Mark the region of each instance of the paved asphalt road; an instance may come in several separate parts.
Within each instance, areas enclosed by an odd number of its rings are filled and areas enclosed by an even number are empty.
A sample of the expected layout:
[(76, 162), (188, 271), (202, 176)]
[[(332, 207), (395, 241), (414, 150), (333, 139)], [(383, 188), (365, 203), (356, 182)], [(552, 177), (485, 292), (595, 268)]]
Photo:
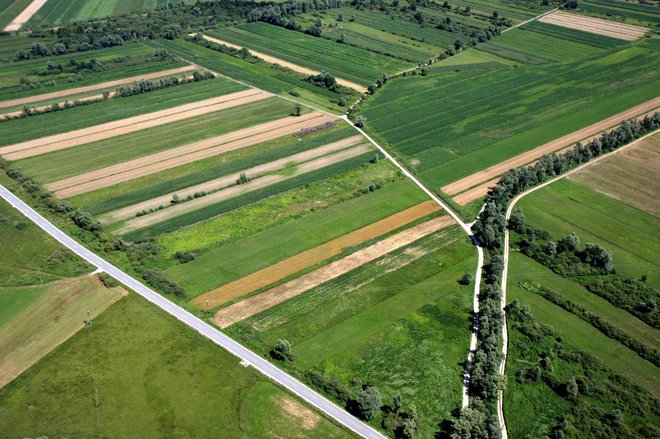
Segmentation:
[(319, 410), (338, 422), (364, 438), (386, 438), (382, 434), (354, 417), (344, 410), (299, 381), (213, 327), (149, 288), (87, 249), (71, 238), (35, 211), (0, 184), (0, 196), (63, 245), (85, 260), (112, 276), (155, 305), (237, 357)]

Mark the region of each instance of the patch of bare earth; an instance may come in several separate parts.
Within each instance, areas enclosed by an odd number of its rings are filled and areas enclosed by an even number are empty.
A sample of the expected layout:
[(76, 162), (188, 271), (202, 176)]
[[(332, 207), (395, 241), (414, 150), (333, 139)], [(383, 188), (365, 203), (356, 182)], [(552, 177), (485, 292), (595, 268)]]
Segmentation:
[(563, 27), (579, 30), (590, 33), (602, 35), (627, 41), (635, 41), (643, 36), (649, 30), (643, 27), (627, 24), (591, 17), (559, 11), (554, 12), (538, 19), (538, 21)]
[(272, 396), (271, 400), (274, 404), (278, 405), (284, 412), (295, 420), (292, 424), (300, 426), (305, 430), (314, 430), (321, 418), (319, 414), (306, 407), (301, 403), (288, 396), (278, 397)]
[[(239, 173), (244, 173), (251, 178), (275, 171), (291, 164), (299, 164), (352, 146), (364, 140), (359, 134), (348, 138), (277, 160), (227, 175), (193, 186), (176, 191), (177, 195), (182, 199), (200, 192), (212, 192), (231, 185), (235, 182)], [(172, 198), (173, 194), (168, 194), (113, 211), (99, 218), (103, 223), (109, 223), (131, 218), (139, 212), (157, 208), (162, 205), (168, 205)]]
[(46, 187), (61, 198), (65, 198), (99, 189), (176, 167), (206, 158), (291, 134), (303, 127), (312, 126), (331, 117), (316, 112), (296, 118), (288, 117), (236, 131), (209, 139), (204, 140), (125, 162), (103, 168), (47, 184)]
[(154, 79), (186, 73), (197, 69), (197, 66), (189, 65), (183, 67), (130, 77), (91, 85), (87, 86), (74, 88), (22, 98), (4, 101), (0, 101), (0, 108), (6, 108), (54, 99), (86, 93), (97, 90), (104, 90), (136, 82), (143, 79)]
[(4, 31), (9, 32), (18, 30), (45, 4), (47, 0), (33, 0), (13, 21), (4, 28)]
[(338, 255), (347, 248), (355, 246), (393, 231), (426, 216), (439, 211), (440, 207), (433, 201), (429, 200), (368, 225), (301, 253), (203, 294), (195, 298), (192, 303), (205, 309), (212, 309), (290, 276), (318, 263)]
[(366, 153), (371, 149), (368, 145), (362, 145), (309, 161), (299, 165), (296, 171), (290, 175), (282, 175), (272, 174), (256, 179), (244, 184), (233, 186), (215, 193), (178, 204), (151, 214), (138, 217), (127, 222), (117, 233), (122, 234), (150, 226), (201, 208), (227, 200), (299, 176)]
[(251, 89), (196, 102), (138, 116), (102, 124), (82, 129), (45, 137), (0, 148), (0, 155), (7, 160), (17, 160), (35, 156), (113, 137), (182, 120), (268, 98), (271, 94), (257, 90)]
[(229, 306), (217, 312), (212, 321), (222, 329), (264, 311), (322, 284), (330, 281), (389, 253), (412, 243), (451, 224), (452, 220), (448, 217), (440, 217), (428, 221), (398, 233), (379, 242), (293, 280)]
[[(315, 75), (321, 72), (304, 67), (292, 63), (264, 53), (255, 51), (248, 48), (249, 52), (253, 55), (263, 60), (268, 63), (280, 65), (294, 71), (308, 75)], [(367, 93), (367, 88), (361, 85), (340, 78), (336, 78), (337, 83), (341, 85), (358, 91), (362, 93)], [(242, 47), (210, 36), (204, 35), (204, 39), (215, 43), (220, 44), (237, 49), (242, 49)]]
[(498, 176), (511, 169), (531, 163), (544, 155), (559, 151), (565, 148), (569, 148), (578, 141), (588, 141), (598, 136), (605, 130), (612, 128), (622, 121), (636, 117), (642, 117), (653, 114), (660, 105), (660, 96), (630, 109), (552, 141), (464, 178), (442, 187), (441, 190), (451, 196), (460, 195), (453, 200), (459, 204), (464, 205), (485, 196), (496, 181)]

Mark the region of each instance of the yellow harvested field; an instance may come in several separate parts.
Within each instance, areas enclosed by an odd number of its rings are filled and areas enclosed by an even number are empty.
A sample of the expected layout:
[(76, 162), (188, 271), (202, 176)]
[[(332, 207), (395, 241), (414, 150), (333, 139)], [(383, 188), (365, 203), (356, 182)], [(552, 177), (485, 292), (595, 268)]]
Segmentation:
[(0, 101), (0, 108), (5, 108), (45, 101), (52, 99), (56, 99), (74, 95), (86, 93), (97, 90), (101, 91), (107, 89), (133, 83), (143, 79), (154, 79), (186, 73), (197, 69), (197, 66), (191, 65), (183, 67), (130, 77), (106, 82), (87, 86), (69, 89), (22, 98), (4, 101)]
[[(268, 63), (280, 65), (294, 71), (308, 75), (315, 75), (321, 72), (304, 67), (292, 63), (275, 57), (261, 52), (254, 51), (248, 48), (249, 51), (252, 55), (262, 59)], [(340, 78), (336, 78), (337, 83), (341, 85), (358, 91), (362, 93), (367, 93), (367, 88), (361, 85)], [(210, 36), (204, 35), (203, 38), (209, 41), (237, 49), (242, 49), (242, 47)]]
[(660, 96), (651, 100), (584, 128), (554, 140), (517, 156), (502, 162), (445, 186), (440, 189), (450, 196), (461, 194), (461, 196), (453, 198), (457, 203), (463, 205), (480, 198), (486, 195), (490, 187), (494, 185), (493, 181), (497, 182), (497, 177), (508, 170), (531, 163), (544, 155), (559, 151), (567, 147), (572, 147), (574, 143), (580, 141), (584, 142), (598, 136), (605, 130), (612, 128), (624, 120), (653, 114), (660, 106)]
[(212, 321), (221, 328), (225, 328), (245, 319), (262, 312), (327, 282), (332, 280), (398, 249), (406, 246), (422, 238), (438, 231), (452, 224), (453, 220), (449, 216), (433, 219), (412, 227), (380, 241), (368, 247), (295, 279), (231, 305), (217, 312)]
[[(251, 178), (275, 171), (293, 164), (299, 164), (355, 145), (365, 140), (360, 134), (328, 144), (277, 160), (247, 169), (190, 187), (175, 192), (182, 199), (200, 192), (211, 192), (234, 184), (238, 176), (242, 171)], [(157, 208), (162, 205), (168, 205), (174, 193), (141, 202), (109, 213), (98, 218), (101, 222), (110, 223), (132, 218), (139, 212)]]
[(237, 280), (203, 294), (195, 298), (192, 303), (205, 309), (212, 309), (239, 298), (249, 293), (277, 282), (316, 264), (340, 254), (344, 250), (391, 232), (426, 216), (440, 211), (440, 207), (433, 201), (429, 200), (349, 233), (323, 244), (289, 258)]
[(82, 129), (45, 137), (0, 148), (0, 155), (7, 160), (18, 160), (114, 137), (125, 134), (174, 122), (268, 98), (271, 94), (258, 90), (251, 89), (221, 96), (142, 115), (98, 125)]
[(541, 17), (538, 21), (559, 26), (578, 30), (590, 33), (597, 34), (628, 41), (634, 41), (644, 36), (648, 29), (640, 26), (632, 25), (581, 15), (563, 12), (559, 10)]
[(104, 286), (97, 276), (85, 276), (85, 277), (54, 282), (46, 285), (41, 285), (24, 288), (46, 288), (45, 292), (0, 328), (0, 388), (9, 383), (51, 351), (69, 338), (84, 326), (88, 310), (92, 318), (96, 317), (109, 306), (128, 293), (121, 287), (109, 289)]
[[(354, 157), (364, 154), (370, 150), (369, 145), (362, 145), (306, 162), (298, 166), (294, 173), (285, 175), (271, 174), (251, 181), (245, 184), (232, 186), (226, 189), (198, 198), (175, 205), (148, 215), (141, 216), (126, 222), (122, 228), (115, 233), (124, 234), (139, 229), (147, 227), (210, 205), (218, 203), (295, 177), (306, 173), (311, 172)], [(238, 174), (233, 177), (236, 180)]]
[(49, 190), (54, 191), (58, 197), (65, 198), (110, 186), (122, 182), (128, 181), (231, 151), (263, 142), (294, 133), (304, 128), (309, 128), (333, 120), (333, 118), (317, 111), (300, 117), (288, 117), (267, 123), (232, 132), (224, 135), (158, 153), (69, 178), (46, 185)]

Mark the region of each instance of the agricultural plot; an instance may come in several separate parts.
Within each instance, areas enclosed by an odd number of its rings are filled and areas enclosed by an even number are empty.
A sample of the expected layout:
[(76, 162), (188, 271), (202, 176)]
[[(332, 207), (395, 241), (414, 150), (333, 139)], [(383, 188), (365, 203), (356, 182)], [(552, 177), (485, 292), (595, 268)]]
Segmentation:
[[(469, 315), (471, 304), (471, 287), (461, 286), (456, 282), (465, 272), (473, 269), (473, 254), (469, 244), (455, 227), (437, 231), (429, 228), (427, 236), (414, 238), (415, 231), (428, 226), (424, 223), (399, 233), (409, 233), (413, 242), (402, 241), (402, 247), (392, 247), (390, 252), (356, 265), (349, 271), (336, 270), (345, 260), (341, 259), (327, 267), (329, 278), (318, 278), (319, 283), (311, 281), (311, 276), (318, 276), (325, 267), (292, 281), (305, 291), (282, 302), (272, 302), (241, 322), (229, 322), (226, 331), (265, 355), (279, 339), (289, 340), (296, 358), (288, 367), (302, 374), (313, 385), (324, 389), (341, 402), (359, 389), (362, 382), (379, 387), (385, 405), (398, 393), (402, 396), (404, 408), (413, 403), (417, 409), (421, 437), (432, 436), (438, 425), (460, 401), (460, 377), (465, 345), (469, 338)], [(390, 246), (387, 238), (365, 248), (364, 252), (375, 252), (376, 246)], [(380, 425), (382, 418), (378, 414), (372, 425)], [(221, 311), (220, 318), (231, 317)], [(225, 309), (244, 305), (240, 302)]]
[[(6, 101), (74, 89), (103, 83), (187, 66), (188, 64), (173, 57), (156, 57), (154, 49), (144, 44), (130, 43), (117, 47), (80, 53), (34, 58), (17, 62), (14, 55), (19, 48), (30, 52), (34, 39), (23, 47), (13, 48), (11, 54), (7, 54), (13, 61), (4, 64), (0, 76), (0, 98), (4, 109), (7, 105)], [(13, 45), (14, 38), (10, 38), (6, 41)], [(40, 42), (49, 40), (38, 39)], [(47, 67), (50, 60), (51, 68)]]
[[(648, 275), (648, 284), (660, 289), (660, 278), (658, 274), (660, 225), (657, 218), (646, 213), (570, 180), (562, 180), (548, 186), (521, 200), (520, 206), (526, 216), (528, 223), (549, 231), (556, 238), (563, 234), (574, 232), (581, 237), (584, 242), (599, 243), (613, 254), (613, 261), (618, 272), (632, 278), (638, 279), (644, 275)], [(552, 210), (546, 207), (553, 206)]]
[(224, 41), (261, 52), (294, 64), (318, 71), (324, 70), (339, 78), (354, 82), (363, 86), (367, 86), (375, 81), (382, 73), (391, 74), (411, 67), (411, 64), (398, 59), (382, 55), (359, 48), (340, 44), (334, 42), (263, 23), (247, 23), (231, 27), (223, 28), (209, 32), (212, 37), (216, 37)]
[[(88, 327), (74, 336), (12, 383), (0, 390), (0, 430), (11, 436), (87, 437), (97, 435), (99, 426), (105, 435), (116, 437), (156, 437), (166, 433), (184, 437), (211, 437), (219, 431), (232, 437), (311, 437), (347, 438), (352, 436), (264, 378), (252, 369), (241, 367), (235, 358), (139, 298), (130, 296), (118, 302), (93, 321), (91, 339)], [(98, 389), (97, 397), (102, 405), (95, 409), (94, 380)], [(92, 358), (97, 367), (92, 370)], [(195, 407), (185, 411), (180, 407)]]
[[(171, 2), (163, 0), (74, 0), (48, 0), (32, 17), (29, 22), (30, 26), (37, 27), (47, 25), (58, 25), (98, 18), (135, 12), (153, 10), (159, 6), (166, 5)], [(183, 0), (188, 4), (194, 4), (194, 1), (188, 0)]]
[(657, 9), (657, 5), (615, 0), (588, 0), (580, 3), (579, 10), (590, 15), (595, 15), (604, 19), (620, 21), (650, 27), (656, 26), (659, 20)]
[(4, 0), (1, 5), (3, 12), (0, 18), (0, 24), (5, 32), (16, 31), (22, 27), (32, 16), (35, 12), (45, 4), (46, 0)]
[(533, 65), (538, 65), (555, 62), (564, 62), (577, 60), (596, 55), (604, 51), (621, 45), (623, 41), (606, 36), (602, 36), (568, 28), (563, 28), (553, 24), (537, 21), (512, 30), (497, 37), (479, 46), (479, 50), (507, 59), (524, 64)]
[(602, 35), (626, 41), (634, 41), (644, 36), (648, 31), (646, 28), (628, 24), (616, 23), (609, 21), (591, 17), (587, 17), (575, 14), (566, 13), (562, 11), (556, 11), (540, 18), (538, 22), (547, 23), (566, 28), (580, 30), (598, 35)]
[(533, 148), (655, 98), (659, 83), (654, 71), (658, 46), (655, 41), (649, 40), (618, 50), (606, 52), (599, 57), (549, 66), (452, 73), (431, 74), (421, 78), (402, 78), (391, 81), (363, 106), (363, 114), (367, 119), (367, 130), (386, 145), (432, 187), (438, 189), (447, 184), (520, 154)]

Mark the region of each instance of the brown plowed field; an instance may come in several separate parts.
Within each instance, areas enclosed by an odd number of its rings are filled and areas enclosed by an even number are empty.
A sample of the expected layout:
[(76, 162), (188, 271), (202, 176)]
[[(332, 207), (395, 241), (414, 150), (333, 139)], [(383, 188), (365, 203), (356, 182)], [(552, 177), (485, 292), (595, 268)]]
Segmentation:
[(10, 100), (0, 102), (0, 108), (4, 108), (44, 101), (80, 94), (86, 93), (91, 91), (108, 89), (136, 82), (142, 79), (156, 79), (188, 72), (197, 69), (197, 66), (189, 65), (183, 67), (167, 70), (121, 79), (106, 82), (87, 86), (63, 90), (55, 92), (42, 94), (23, 98)]
[(569, 178), (598, 192), (627, 204), (656, 217), (660, 218), (660, 165), (660, 134), (645, 139), (639, 143), (586, 167), (572, 174)]
[[(275, 57), (264, 53), (254, 51), (248, 48), (249, 51), (252, 55), (262, 59), (268, 63), (280, 65), (294, 71), (308, 75), (315, 75), (321, 72), (304, 67), (292, 63)], [(336, 78), (337, 83), (341, 85), (358, 91), (362, 93), (367, 93), (367, 88), (361, 85), (340, 78)], [(242, 47), (210, 36), (204, 35), (204, 39), (213, 42), (237, 49), (242, 49)]]
[(43, 154), (105, 139), (201, 115), (230, 108), (270, 97), (269, 93), (251, 89), (176, 107), (129, 118), (33, 140), (0, 148), (0, 155), (7, 160), (17, 160)]
[[(177, 191), (176, 194), (182, 199), (199, 192), (211, 192), (232, 185), (236, 180), (238, 175), (242, 172), (251, 177), (265, 174), (282, 168), (290, 164), (298, 164), (350, 147), (364, 140), (359, 134), (348, 138), (271, 162), (240, 171), (209, 181)], [(169, 204), (173, 194), (170, 194), (158, 197), (111, 212), (99, 218), (103, 223), (110, 223), (134, 217), (138, 212)]]
[[(64, 198), (102, 188), (180, 166), (248, 146), (260, 143), (293, 133), (302, 128), (314, 126), (321, 121), (327, 121), (332, 119), (320, 113), (316, 113), (317, 117), (300, 122), (300, 118), (290, 118), (284, 119), (287, 124), (281, 127), (262, 132), (258, 132), (254, 135), (216, 146), (179, 155), (170, 154), (168, 159), (168, 151), (144, 158), (125, 163), (125, 172), (116, 168), (121, 165), (113, 165), (110, 174), (106, 168), (92, 172), (93, 176), (88, 173), (80, 184), (54, 192), (59, 197)], [(50, 190), (56, 184), (65, 184), (60, 182), (56, 182), (47, 186)]]
[[(262, 177), (242, 185), (236, 185), (209, 195), (179, 204), (151, 214), (135, 218), (126, 222), (124, 226), (117, 233), (124, 234), (134, 230), (140, 229), (198, 209), (260, 189), (291, 178), (323, 168), (328, 166), (360, 155), (369, 151), (370, 147), (366, 145), (362, 145), (309, 161), (298, 166), (296, 172), (290, 175), (283, 175), (273, 174)], [(239, 175), (235, 174), (234, 180)]]
[(207, 309), (212, 309), (283, 279), (309, 267), (340, 254), (345, 249), (355, 246), (393, 231), (428, 215), (439, 211), (440, 207), (433, 201), (429, 200), (332, 240), (328, 242), (289, 258), (237, 280), (203, 294), (195, 298), (192, 303)]
[(642, 37), (649, 30), (643, 27), (615, 22), (607, 20), (559, 11), (541, 17), (538, 21), (563, 27), (580, 30), (586, 32), (603, 35), (613, 38), (629, 41), (633, 41)]
[(446, 216), (427, 221), (382, 240), (377, 243), (286, 283), (231, 305), (217, 312), (214, 317), (213, 322), (221, 328), (225, 328), (254, 315), (260, 313), (322, 284), (330, 281), (391, 252), (408, 245), (424, 237), (440, 230), (448, 226), (453, 222), (450, 217)]
[[(517, 167), (530, 163), (544, 155), (559, 151), (565, 147), (571, 147), (575, 142), (587, 140), (599, 135), (603, 131), (615, 126), (624, 120), (633, 118), (641, 114), (645, 115), (652, 114), (660, 105), (660, 97), (658, 97), (618, 114), (547, 143), (524, 153), (483, 170), (441, 188), (441, 190), (449, 195), (456, 195), (473, 188), (470, 192), (473, 198), (465, 196), (461, 197), (464, 205), (487, 194), (489, 186), (494, 179), (508, 170)], [(478, 184), (481, 189), (480, 191), (475, 188)]]

